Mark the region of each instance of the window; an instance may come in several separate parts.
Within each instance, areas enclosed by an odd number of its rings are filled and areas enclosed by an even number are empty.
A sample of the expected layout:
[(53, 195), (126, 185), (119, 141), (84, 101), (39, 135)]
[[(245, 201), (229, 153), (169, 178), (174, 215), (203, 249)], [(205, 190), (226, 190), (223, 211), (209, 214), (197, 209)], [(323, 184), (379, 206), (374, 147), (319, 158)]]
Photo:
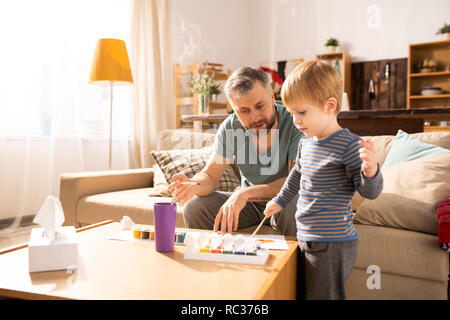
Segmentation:
[[(28, 0), (10, 1), (0, 1), (0, 136), (46, 135), (61, 136), (73, 136), (108, 135), (109, 103), (109, 87), (105, 87), (88, 84), (89, 74), (96, 43), (99, 38), (117, 38), (125, 40), (129, 51), (128, 37), (129, 38), (130, 0)], [(113, 105), (113, 136), (128, 136), (130, 131), (129, 111), (130, 103), (129, 94), (130, 86), (115, 86)]]

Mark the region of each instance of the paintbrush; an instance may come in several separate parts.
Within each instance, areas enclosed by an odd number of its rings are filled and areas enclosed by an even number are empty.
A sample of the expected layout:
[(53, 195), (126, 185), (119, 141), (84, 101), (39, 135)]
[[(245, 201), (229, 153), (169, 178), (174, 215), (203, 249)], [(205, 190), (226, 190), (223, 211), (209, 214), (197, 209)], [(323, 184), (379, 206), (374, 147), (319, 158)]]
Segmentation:
[(171, 206), (172, 205), (173, 205), (177, 202), (176, 197), (176, 188), (172, 194)]
[(245, 243), (244, 248), (244, 250), (246, 250), (248, 242), (250, 241), (259, 230), (265, 221), (267, 217), (268, 216), (264, 216), (263, 220), (262, 220), (258, 226), (252, 234), (247, 240)]
[(252, 239), (253, 237), (259, 230), (261, 228), (267, 217), (268, 216), (264, 216), (263, 220), (262, 220), (258, 226), (252, 234), (248, 240)]

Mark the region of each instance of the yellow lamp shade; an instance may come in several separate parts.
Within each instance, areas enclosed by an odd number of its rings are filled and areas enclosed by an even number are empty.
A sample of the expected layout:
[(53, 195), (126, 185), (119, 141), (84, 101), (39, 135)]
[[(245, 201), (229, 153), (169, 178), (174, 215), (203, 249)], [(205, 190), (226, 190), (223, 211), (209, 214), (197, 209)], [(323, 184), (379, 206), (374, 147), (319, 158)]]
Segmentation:
[(89, 79), (89, 83), (98, 85), (125, 84), (133, 83), (129, 60), (124, 40), (114, 39), (99, 39), (97, 43)]

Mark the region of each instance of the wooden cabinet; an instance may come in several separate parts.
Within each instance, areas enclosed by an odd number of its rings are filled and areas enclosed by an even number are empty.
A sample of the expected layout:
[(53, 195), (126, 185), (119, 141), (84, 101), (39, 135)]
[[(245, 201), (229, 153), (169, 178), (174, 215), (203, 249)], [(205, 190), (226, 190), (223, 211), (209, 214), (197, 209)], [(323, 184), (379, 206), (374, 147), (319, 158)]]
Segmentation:
[[(407, 75), (407, 109), (420, 108), (450, 108), (450, 40), (433, 42), (412, 44), (409, 47)], [(423, 95), (422, 91), (424, 87), (437, 87), (442, 89), (442, 93), (427, 95)], [(428, 70), (424, 70), (423, 63), (425, 59), (437, 61), (437, 66)]]
[[(450, 127), (438, 125), (443, 121), (450, 122), (450, 108), (430, 108), (426, 109), (422, 108), (408, 109), (401, 109), (355, 110), (339, 112), (338, 121), (341, 126), (347, 128), (352, 132), (361, 136), (386, 135), (396, 135), (399, 128), (408, 133), (429, 132), (434, 131), (449, 132)], [(436, 125), (430, 125), (424, 126), (424, 122), (436, 123)]]
[(345, 51), (336, 52), (320, 54), (316, 54), (315, 58), (320, 59), (329, 60), (330, 63), (341, 76), (342, 80), (342, 84), (344, 92), (346, 92), (348, 97), (349, 103), (350, 104), (352, 100), (351, 97), (351, 58), (350, 54)]
[(351, 103), (353, 107), (352, 110), (397, 109), (406, 109), (407, 101), (407, 57), (403, 58), (353, 62), (352, 67), (351, 93), (352, 99)]

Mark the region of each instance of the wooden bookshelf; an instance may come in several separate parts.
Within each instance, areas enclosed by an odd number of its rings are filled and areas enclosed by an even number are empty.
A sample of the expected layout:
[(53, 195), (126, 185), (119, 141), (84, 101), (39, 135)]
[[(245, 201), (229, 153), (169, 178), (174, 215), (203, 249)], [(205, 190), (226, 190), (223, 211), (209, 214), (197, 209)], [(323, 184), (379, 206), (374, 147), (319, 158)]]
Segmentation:
[(419, 73), (413, 73), (409, 75), (413, 78), (431, 77), (435, 77), (440, 76), (446, 77), (450, 76), (450, 71), (439, 71), (441, 72), (437, 72)]
[[(190, 89), (187, 94), (182, 89), (186, 83), (191, 81), (190, 78), (191, 75), (197, 77), (203, 73), (206, 64), (204, 62), (202, 68), (196, 60), (192, 65), (186, 66), (181, 66), (178, 64), (174, 64), (174, 83), (176, 128), (185, 127), (186, 124), (183, 122), (182, 117), (181, 108), (186, 107), (191, 108), (190, 115), (198, 115), (198, 106), (199, 98), (197, 93), (192, 93)], [(209, 63), (207, 69), (209, 76), (214, 72), (215, 76), (213, 81), (217, 82), (222, 82), (222, 86), (231, 74), (231, 69), (223, 70), (223, 65), (216, 63)], [(223, 110), (226, 112), (231, 112), (231, 106), (226, 99), (224, 102), (214, 101), (209, 101), (210, 112), (214, 113), (214, 110)]]
[(424, 126), (424, 132), (450, 132), (450, 126)]
[[(409, 45), (409, 49), (407, 75), (407, 109), (422, 108), (450, 108), (450, 71), (446, 70), (446, 66), (450, 64), (450, 40), (439, 41), (413, 44)], [(426, 59), (434, 59), (437, 63), (436, 70), (429, 72), (421, 72), (420, 64)], [(435, 95), (421, 95), (422, 88), (426, 86), (442, 88), (442, 93)]]

